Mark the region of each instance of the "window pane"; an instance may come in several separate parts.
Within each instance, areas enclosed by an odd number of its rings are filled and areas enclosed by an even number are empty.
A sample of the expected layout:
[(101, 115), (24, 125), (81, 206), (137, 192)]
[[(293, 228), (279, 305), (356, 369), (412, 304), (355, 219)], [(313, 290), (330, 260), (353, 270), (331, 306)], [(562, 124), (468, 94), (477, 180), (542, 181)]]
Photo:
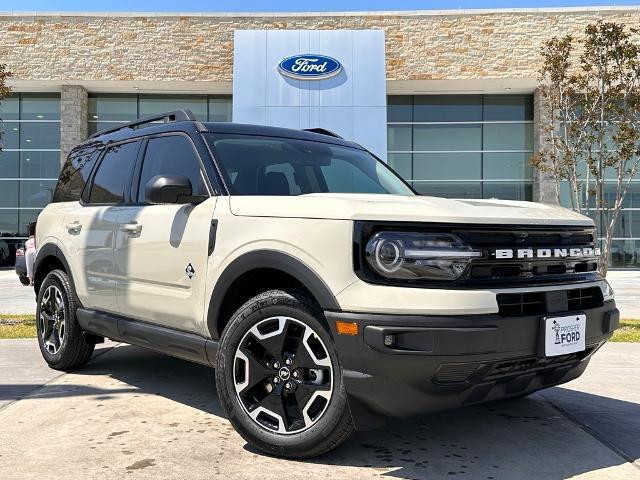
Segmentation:
[(388, 151), (408, 151), (412, 150), (412, 125), (390, 125), (388, 128)]
[(124, 201), (124, 193), (126, 181), (130, 178), (130, 169), (136, 158), (140, 142), (130, 142), (112, 147), (108, 150), (99, 166), (91, 189), (90, 198), (90, 203), (103, 203), (107, 204), (120, 203)]
[(209, 116), (208, 121), (215, 122), (232, 122), (232, 102), (231, 97), (210, 97), (208, 101), (209, 101)]
[(9, 97), (5, 98), (0, 101), (0, 117), (3, 121), (19, 119), (19, 95), (14, 95)]
[(524, 124), (484, 124), (483, 149), (486, 150), (533, 150), (533, 124), (528, 123)]
[(525, 179), (530, 180), (532, 177), (533, 168), (529, 163), (529, 159), (532, 154), (528, 153), (483, 153), (483, 179)]
[[(0, 154), (0, 178), (17, 178), (19, 173), (19, 152), (12, 152), (2, 151)], [(2, 194), (0, 191), (0, 197)]]
[[(12, 267), (15, 263), (15, 252), (17, 248), (21, 248), (24, 244), (24, 240), (18, 239), (13, 239), (5, 237), (6, 238), (0, 238), (0, 265)], [(15, 235), (17, 232), (12, 232), (11, 235)]]
[[(9, 236), (17, 236), (19, 231), (18, 225), (19, 221), (18, 209), (12, 210), (0, 210), (0, 237)], [(1, 243), (3, 238), (0, 238), (0, 249), (3, 248)], [(0, 251), (0, 259), (3, 257), (2, 253)]]
[(143, 203), (147, 201), (146, 194), (146, 186), (150, 179), (157, 175), (179, 175), (187, 177), (191, 182), (193, 195), (208, 195), (201, 171), (200, 163), (190, 141), (182, 136), (170, 136), (150, 139), (147, 145), (138, 194), (138, 202)]
[(36, 221), (37, 217), (42, 210), (19, 210), (19, 236), (28, 236), (28, 225), (32, 222)]
[(137, 95), (100, 95), (98, 96), (90, 96), (88, 100), (88, 117), (90, 121), (96, 120), (109, 121), (107, 120), (124, 121), (129, 121), (134, 120), (138, 117), (137, 110)]
[(483, 198), (494, 198), (504, 200), (531, 200), (532, 196), (532, 187), (530, 183), (525, 183), (495, 182), (497, 183), (489, 182), (484, 182), (483, 189)]
[(0, 207), (5, 208), (15, 208), (19, 207), (19, 182), (16, 180), (0, 180)]
[(612, 242), (611, 253), (611, 266), (616, 267), (631, 267), (636, 268), (640, 267), (640, 240), (615, 240)]
[(414, 161), (413, 170), (414, 180), (477, 180), (481, 179), (481, 153), (445, 153), (441, 154), (414, 154)]
[(423, 195), (435, 196), (447, 198), (481, 198), (481, 183), (479, 182), (423, 182), (414, 182), (413, 185), (414, 189)]
[(22, 180), (20, 183), (20, 207), (37, 208), (44, 208), (47, 204), (51, 202), (56, 183), (56, 180)]
[(414, 116), (413, 121), (420, 122), (443, 122), (482, 121), (482, 97), (479, 95), (424, 95), (424, 96), (414, 96)]
[(94, 148), (84, 148), (80, 150), (74, 150), (69, 156), (65, 163), (63, 170), (58, 181), (54, 195), (53, 201), (58, 202), (79, 201), (89, 176), (95, 164), (101, 153), (101, 151)]
[(2, 145), (3, 149), (19, 149), (19, 133), (20, 123), (16, 122), (11, 122), (5, 121), (4, 123), (0, 123), (0, 131), (2, 131), (2, 135), (0, 138), (0, 142)]
[(198, 120), (203, 121), (207, 121), (207, 107), (206, 96), (186, 96), (146, 95), (140, 95), (139, 102), (140, 117), (151, 115), (155, 115), (179, 109), (191, 110)]
[(90, 135), (97, 132), (97, 131), (101, 131), (106, 129), (110, 129), (124, 124), (127, 122), (88, 122), (88, 134)]
[(21, 94), (21, 120), (60, 120), (60, 99), (59, 95), (40, 94)]
[(533, 100), (532, 96), (491, 95), (484, 97), (484, 121), (526, 121), (533, 120)]
[(413, 125), (414, 145), (414, 150), (419, 151), (449, 151), (472, 150), (478, 151), (482, 149), (482, 127), (479, 123), (469, 125)]
[(391, 96), (387, 97), (387, 122), (412, 122), (413, 104), (413, 96), (401, 96)]
[(393, 169), (401, 176), (406, 180), (412, 179), (412, 154), (388, 154), (388, 165)]
[(60, 171), (60, 152), (55, 152), (22, 151), (20, 154), (20, 178), (44, 178), (57, 179)]
[(53, 123), (22, 123), (20, 126), (20, 149), (60, 149), (60, 125), (57, 121)]

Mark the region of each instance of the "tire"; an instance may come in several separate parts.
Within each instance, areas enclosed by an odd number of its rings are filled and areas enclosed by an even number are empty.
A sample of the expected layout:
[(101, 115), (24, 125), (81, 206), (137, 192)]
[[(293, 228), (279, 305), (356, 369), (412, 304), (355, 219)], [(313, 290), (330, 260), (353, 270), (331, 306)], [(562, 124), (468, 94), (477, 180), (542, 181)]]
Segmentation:
[[(218, 394), (228, 418), (236, 430), (248, 443), (267, 454), (291, 458), (307, 458), (317, 456), (334, 449), (348, 438), (354, 430), (338, 358), (322, 312), (312, 301), (300, 293), (272, 290), (253, 297), (235, 312), (223, 333), (217, 358), (216, 381)], [(282, 354), (280, 360), (269, 351)], [(281, 414), (279, 419), (272, 414), (276, 411)]]
[(36, 320), (38, 341), (43, 358), (51, 368), (64, 371), (71, 371), (87, 363), (92, 355), (95, 345), (86, 343), (75, 315), (78, 303), (67, 274), (61, 270), (53, 270), (47, 274), (40, 288), (37, 298)]
[(26, 285), (25, 286), (30, 284), (30, 280), (28, 277), (24, 276), (19, 276), (19, 280), (22, 285)]

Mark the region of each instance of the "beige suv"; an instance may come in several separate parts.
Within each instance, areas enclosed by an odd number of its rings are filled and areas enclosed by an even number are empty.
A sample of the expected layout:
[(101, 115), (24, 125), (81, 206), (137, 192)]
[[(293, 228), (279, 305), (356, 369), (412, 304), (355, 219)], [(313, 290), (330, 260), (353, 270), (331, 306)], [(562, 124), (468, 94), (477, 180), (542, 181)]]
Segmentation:
[(324, 130), (300, 131), (259, 126), (197, 122), (189, 112), (177, 111), (98, 133), (72, 151), (60, 175), (53, 202), (38, 216), (35, 284), (39, 341), (43, 356), (52, 369), (69, 370), (89, 362), (95, 343), (107, 338), (138, 345), (216, 368), (218, 396), (231, 423), (248, 442), (271, 454), (293, 457), (316, 456), (342, 443), (354, 429), (373, 425), (381, 415), (404, 416), (503, 398), (515, 398), (574, 379), (584, 371), (593, 353), (611, 336), (619, 317), (609, 285), (597, 272), (599, 251), (591, 219), (555, 206), (515, 201), (446, 199), (420, 196), (383, 162), (362, 147)]

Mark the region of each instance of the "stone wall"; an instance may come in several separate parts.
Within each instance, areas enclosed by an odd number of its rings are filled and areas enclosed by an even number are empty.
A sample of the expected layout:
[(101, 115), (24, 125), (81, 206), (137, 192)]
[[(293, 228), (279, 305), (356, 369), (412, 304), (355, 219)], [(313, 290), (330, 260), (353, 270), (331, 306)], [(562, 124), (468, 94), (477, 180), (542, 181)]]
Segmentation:
[(79, 143), (87, 138), (88, 128), (87, 118), (88, 108), (88, 93), (83, 87), (74, 85), (63, 85), (61, 90), (60, 107), (61, 111), (60, 134), (61, 139), (60, 146), (61, 164), (63, 163), (71, 149)]
[(636, 8), (595, 10), (460, 12), (391, 14), (258, 16), (246, 15), (154, 15), (142, 16), (120, 15), (0, 15), (0, 62), (6, 63), (17, 79), (46, 80), (156, 80), (169, 81), (198, 80), (231, 82), (232, 78), (233, 29), (384, 29), (386, 33), (387, 78), (391, 80), (465, 79), (484, 78), (533, 78), (538, 67), (541, 42), (553, 35), (569, 33), (580, 36), (586, 24), (601, 19), (621, 22), (640, 29), (640, 10)]

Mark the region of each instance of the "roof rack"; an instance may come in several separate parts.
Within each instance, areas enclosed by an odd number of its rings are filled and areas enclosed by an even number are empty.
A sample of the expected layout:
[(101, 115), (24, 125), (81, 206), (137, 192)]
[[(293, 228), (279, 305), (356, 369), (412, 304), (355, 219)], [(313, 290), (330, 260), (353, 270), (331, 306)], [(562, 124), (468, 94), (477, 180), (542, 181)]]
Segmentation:
[(177, 110), (173, 111), (155, 115), (147, 116), (118, 126), (102, 130), (95, 133), (90, 136), (89, 139), (128, 128), (134, 129), (134, 127), (162, 120), (165, 123), (185, 121), (196, 121), (194, 114), (189, 110)]
[(304, 129), (302, 130), (305, 131), (323, 135), (330, 136), (336, 138), (342, 139), (344, 137), (342, 137), (336, 133), (327, 129), (326, 129), (318, 127), (314, 128)]

